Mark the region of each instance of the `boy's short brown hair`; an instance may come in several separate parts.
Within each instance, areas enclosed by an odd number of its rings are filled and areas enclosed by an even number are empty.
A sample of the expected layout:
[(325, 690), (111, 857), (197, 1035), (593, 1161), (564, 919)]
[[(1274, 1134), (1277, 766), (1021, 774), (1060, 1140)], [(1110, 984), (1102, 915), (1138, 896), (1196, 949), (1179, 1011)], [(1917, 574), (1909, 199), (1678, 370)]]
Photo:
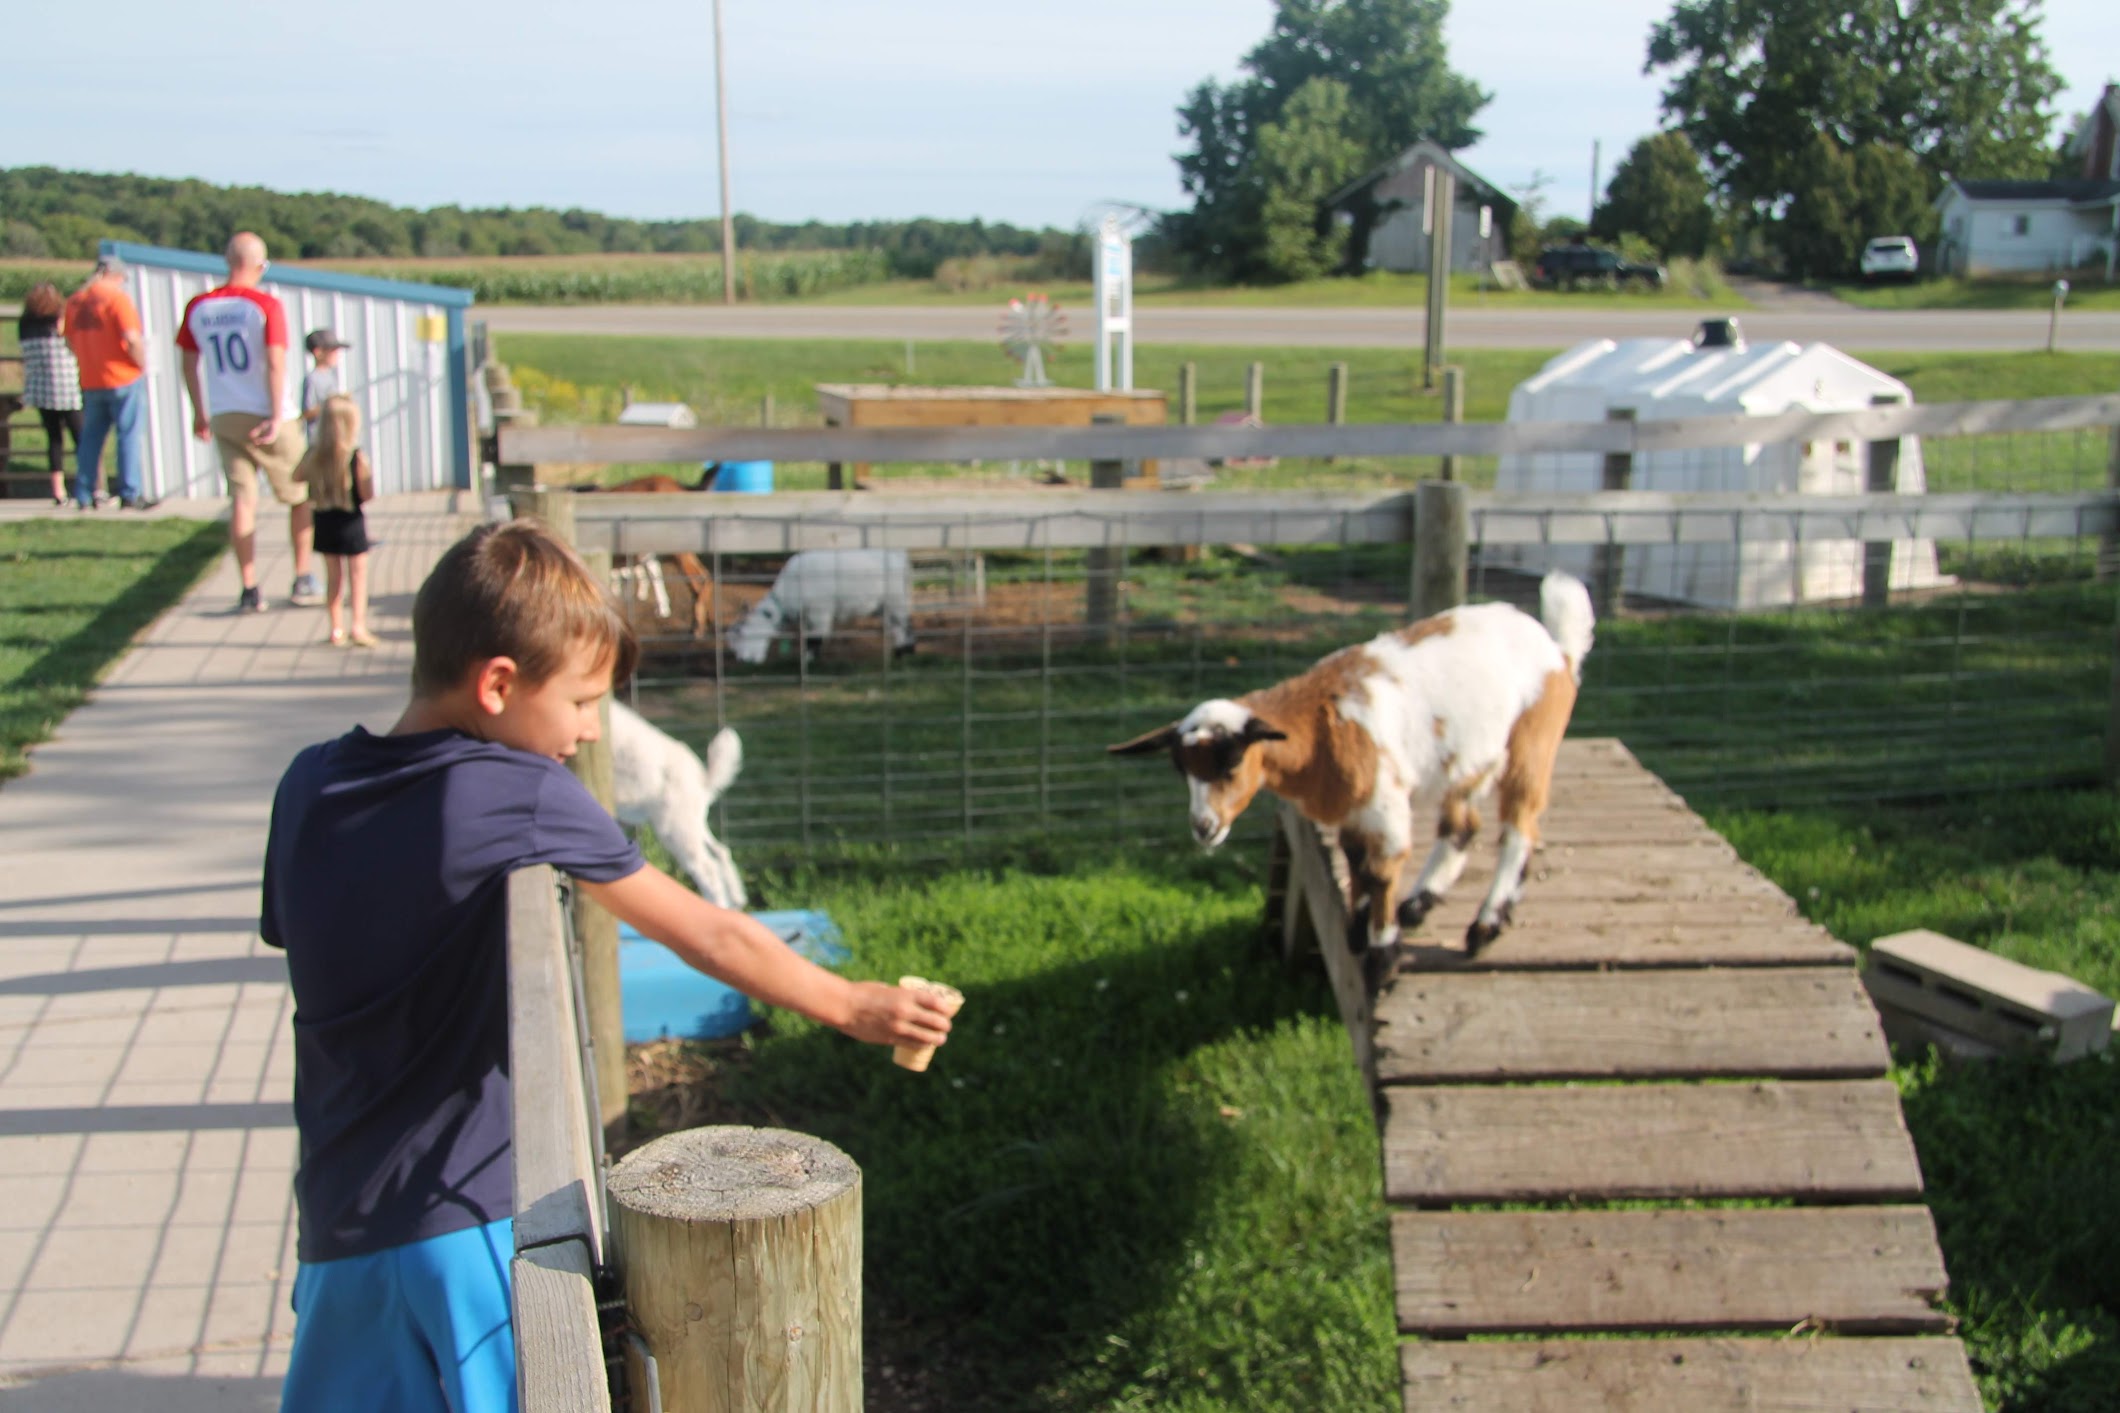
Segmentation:
[(501, 655), (514, 659), (525, 682), (535, 686), (558, 674), (575, 646), (586, 643), (612, 665), (614, 685), (629, 678), (638, 660), (638, 641), (618, 606), (574, 551), (533, 518), (478, 527), (445, 552), (418, 591), (413, 610), (415, 650), (413, 689), (418, 696), (435, 696), (461, 683), (473, 665)]

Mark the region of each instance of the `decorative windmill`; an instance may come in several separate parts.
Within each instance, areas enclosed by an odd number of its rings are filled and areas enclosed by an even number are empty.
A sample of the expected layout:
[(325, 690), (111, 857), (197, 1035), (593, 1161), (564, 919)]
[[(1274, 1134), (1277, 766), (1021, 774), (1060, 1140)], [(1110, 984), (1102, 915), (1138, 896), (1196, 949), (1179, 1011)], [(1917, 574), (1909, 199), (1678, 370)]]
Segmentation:
[(1058, 307), (1051, 304), (1043, 293), (1032, 293), (1020, 299), (1012, 298), (1004, 310), (1001, 323), (1001, 347), (1011, 358), (1021, 362), (1022, 374), (1016, 381), (1017, 387), (1038, 388), (1052, 386), (1045, 370), (1045, 352), (1061, 343), (1067, 333), (1065, 317)]

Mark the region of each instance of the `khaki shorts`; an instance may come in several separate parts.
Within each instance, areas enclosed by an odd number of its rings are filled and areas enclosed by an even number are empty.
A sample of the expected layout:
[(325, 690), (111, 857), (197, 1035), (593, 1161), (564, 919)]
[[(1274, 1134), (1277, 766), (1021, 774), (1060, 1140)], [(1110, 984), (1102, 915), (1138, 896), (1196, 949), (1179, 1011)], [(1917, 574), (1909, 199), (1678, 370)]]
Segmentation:
[(209, 425), (232, 496), (256, 499), (258, 473), (262, 471), (270, 483), (276, 499), (285, 506), (303, 505), (309, 498), (309, 485), (294, 479), (294, 471), (308, 449), (299, 418), (282, 419), (274, 441), (263, 446), (249, 441), (249, 432), (266, 419), (253, 414), (234, 412), (212, 415)]

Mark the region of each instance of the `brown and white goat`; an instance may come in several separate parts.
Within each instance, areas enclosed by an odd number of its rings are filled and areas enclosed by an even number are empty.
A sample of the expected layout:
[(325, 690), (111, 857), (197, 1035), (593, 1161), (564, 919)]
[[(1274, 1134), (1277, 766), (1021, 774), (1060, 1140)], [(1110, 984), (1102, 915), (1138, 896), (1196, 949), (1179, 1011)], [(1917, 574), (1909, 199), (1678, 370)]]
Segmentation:
[[(714, 581), (698, 555), (688, 552), (679, 552), (670, 556), (693, 590), (692, 625), (694, 639), (704, 638), (713, 608)], [(652, 592), (660, 618), (670, 618), (671, 607), (658, 556), (644, 554), (616, 567), (620, 578), (632, 581), (637, 596), (644, 599)], [(690, 488), (667, 474), (651, 474), (609, 486), (582, 486), (584, 492), (678, 494), (704, 490), (712, 480), (711, 474), (704, 476), (699, 486)]]
[[(1491, 791), (1498, 792), (1502, 829), (1495, 878), (1467, 934), (1467, 953), (1476, 953), (1508, 924), (1548, 799), (1553, 764), (1576, 698), (1581, 667), (1593, 639), (1594, 612), (1582, 583), (1556, 570), (1541, 585), (1541, 621), (1499, 602), (1453, 609), (1330, 655), (1300, 676), (1235, 700), (1207, 700), (1175, 723), (1108, 749), (1118, 755), (1168, 751), (1188, 785), (1192, 833), (1203, 847), (1216, 847), (1261, 788), (1279, 795), (1316, 824), (1336, 829), (1352, 875), (1351, 948), (1394, 949), (1402, 926), (1416, 926), (1462, 873), (1479, 821), (1475, 806)], [(1397, 900), (1398, 880), (1414, 846), (1416, 815), (1422, 809), (1437, 810), (1439, 835), (1409, 899)], [(1395, 952), (1372, 961), (1388, 970)]]

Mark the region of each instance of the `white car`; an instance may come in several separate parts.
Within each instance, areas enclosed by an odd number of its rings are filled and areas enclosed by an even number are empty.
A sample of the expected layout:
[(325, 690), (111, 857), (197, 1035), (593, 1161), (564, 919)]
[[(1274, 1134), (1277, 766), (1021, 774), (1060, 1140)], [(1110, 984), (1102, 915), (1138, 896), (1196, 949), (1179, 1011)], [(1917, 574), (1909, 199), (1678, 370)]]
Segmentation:
[(1870, 239), (1860, 255), (1860, 272), (1865, 279), (1875, 280), (1888, 277), (1913, 278), (1919, 271), (1918, 253), (1912, 238), (1905, 236), (1887, 236)]

